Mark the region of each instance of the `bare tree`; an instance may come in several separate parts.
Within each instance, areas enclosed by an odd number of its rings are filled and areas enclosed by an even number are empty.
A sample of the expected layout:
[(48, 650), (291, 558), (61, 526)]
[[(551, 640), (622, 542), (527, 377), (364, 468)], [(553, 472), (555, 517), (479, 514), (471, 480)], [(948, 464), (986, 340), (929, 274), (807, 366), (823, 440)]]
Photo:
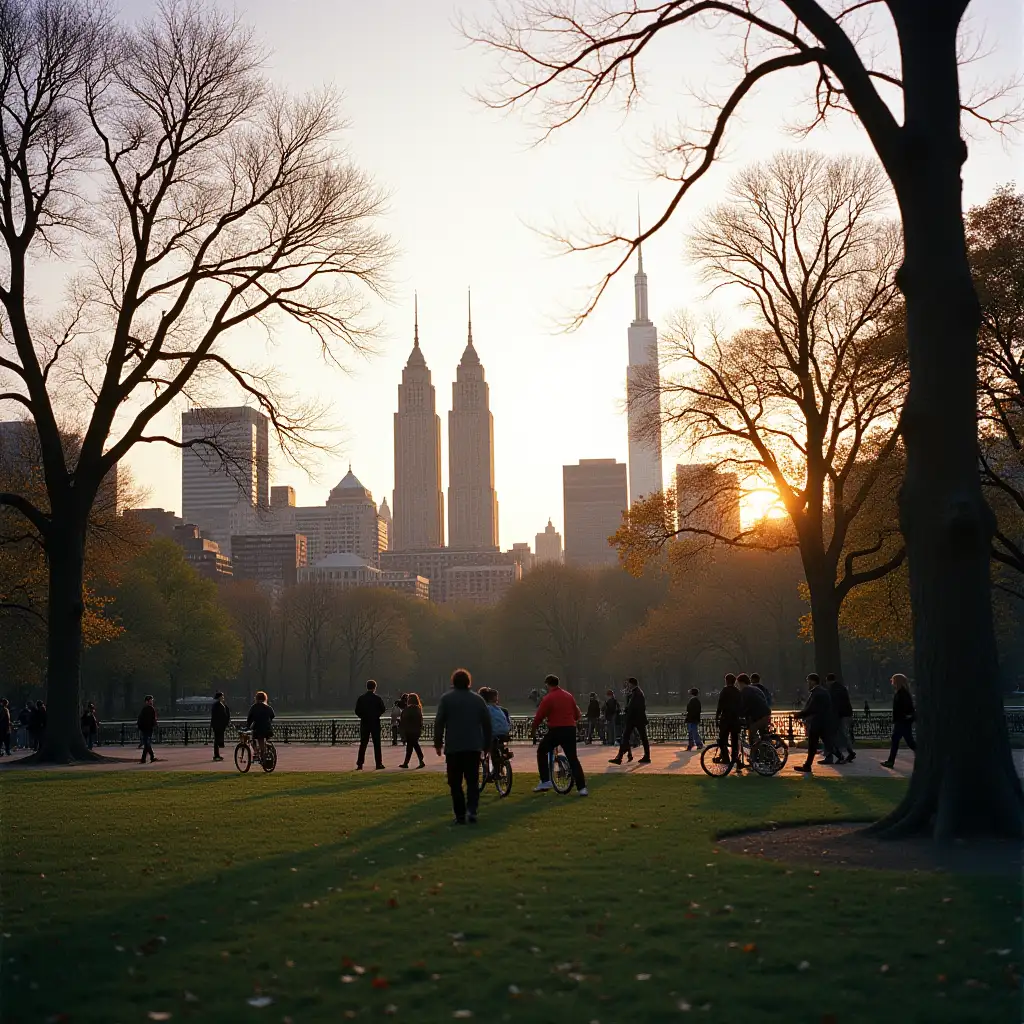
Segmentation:
[[(827, 158), (815, 153), (786, 153), (745, 170), (735, 180), (726, 199), (700, 223), (690, 247), (711, 285), (740, 293), (758, 325), (728, 338), (712, 331), (707, 339), (683, 320), (668, 338), (667, 359), (681, 362), (679, 374), (650, 374), (649, 406), (662, 409), (663, 426), (697, 452), (710, 452), (715, 468), (711, 480), (726, 481), (768, 475), (791, 521), (809, 589), (817, 672), (841, 672), (838, 613), (852, 587), (880, 578), (897, 567), (905, 556), (894, 515), (854, 546), (849, 544), (897, 453), (900, 411), (906, 394), (906, 356), (894, 277), (900, 256), (899, 236), (885, 220), (886, 182), (878, 167), (864, 160)], [(682, 502), (678, 522), (662, 536), (702, 536), (737, 546), (762, 547), (767, 539), (759, 528), (728, 534), (698, 506), (722, 504), (715, 491)], [(638, 509), (629, 519), (661, 525)]]
[(338, 595), (337, 612), (333, 625), (334, 642), (345, 668), (346, 693), (350, 697), (356, 692), (358, 677), (376, 665), (383, 665), (391, 658), (386, 668), (397, 673), (409, 666), (398, 663), (410, 660), (409, 643), (409, 630), (405, 615), (405, 600), (400, 595), (382, 588), (361, 587), (344, 590)]
[(254, 668), (259, 689), (266, 690), (268, 685), (270, 657), (272, 648), (278, 633), (278, 612), (270, 595), (256, 583), (250, 580), (233, 581), (221, 589), (221, 597), (242, 639), (244, 654)]
[[(968, 211), (967, 234), (971, 264), (983, 312), (979, 341), (979, 389), (980, 457), (982, 480), (998, 518), (991, 551), (995, 560), (1017, 575), (1024, 574), (1024, 196), (1005, 186), (983, 205)], [(1019, 580), (1001, 582), (997, 576), (997, 584), (1020, 596)]]
[[(906, 539), (914, 624), (914, 674), (918, 693), (920, 746), (908, 795), (878, 829), (889, 836), (929, 830), (937, 839), (978, 832), (1024, 836), (1024, 794), (1012, 762), (1000, 691), (989, 570), (994, 518), (984, 499), (977, 472), (976, 361), (980, 311), (968, 264), (963, 218), (961, 168), (968, 154), (961, 123), (963, 114), (1002, 130), (1019, 119), (1004, 90), (961, 96), (959, 36), (970, 0), (765, 0), (660, 0), (644, 5), (628, 0), (517, 0), (502, 9), (492, 27), (468, 32), (499, 55), (506, 72), (506, 88), (492, 102), (505, 108), (536, 101), (544, 134), (567, 125), (612, 95), (636, 100), (647, 55), (659, 45), (719, 29), (718, 42), (732, 40), (735, 76), (723, 92), (706, 97), (707, 124), (692, 131), (687, 125), (666, 148), (666, 176), (676, 181), (675, 195), (650, 227), (634, 239), (615, 234), (588, 245), (626, 247), (605, 281), (624, 266), (639, 243), (663, 227), (720, 155), (734, 115), (760, 82), (803, 67), (815, 73), (810, 112), (802, 126), (808, 133), (836, 111), (849, 111), (863, 127), (895, 190), (902, 222), (904, 255), (896, 281), (905, 298), (911, 386), (902, 418), (907, 470), (900, 500), (902, 530)], [(895, 33), (899, 67), (877, 65), (876, 30)], [(976, 741), (969, 753), (958, 740), (967, 731)]]
[[(380, 189), (348, 159), (336, 140), (344, 124), (329, 90), (294, 99), (272, 88), (259, 70), (263, 55), (249, 31), (230, 16), (189, 0), (168, 0), (149, 21), (128, 30), (108, 20), (103, 8), (80, 0), (3, 0), (0, 4), (0, 307), (2, 400), (28, 411), (39, 437), (47, 500), (5, 491), (0, 502), (17, 510), (42, 539), (48, 563), (48, 731), (44, 759), (88, 758), (77, 724), (80, 667), (83, 561), (89, 512), (105, 475), (139, 443), (183, 443), (154, 429), (156, 417), (203, 389), (227, 385), (268, 415), (284, 445), (295, 450), (310, 423), (309, 410), (290, 407), (275, 380), (246, 350), (256, 330), (273, 340), (275, 323), (288, 324), (290, 345), (309, 338), (329, 360), (369, 340), (362, 323), (363, 294), (380, 290), (391, 250), (373, 225), (384, 204)], [(39, 299), (52, 285), (37, 276), (38, 261), (53, 253), (80, 267), (66, 307), (44, 315)], [(70, 460), (59, 441), (58, 410), (82, 421), (82, 447)], [(214, 438), (187, 442), (216, 451)]]
[(304, 698), (307, 707), (312, 707), (314, 699), (314, 681), (317, 698), (322, 695), (324, 668), (330, 652), (337, 609), (337, 593), (333, 587), (320, 581), (304, 582), (286, 592), (283, 610), (283, 616), (301, 647), (303, 660), (305, 688)]

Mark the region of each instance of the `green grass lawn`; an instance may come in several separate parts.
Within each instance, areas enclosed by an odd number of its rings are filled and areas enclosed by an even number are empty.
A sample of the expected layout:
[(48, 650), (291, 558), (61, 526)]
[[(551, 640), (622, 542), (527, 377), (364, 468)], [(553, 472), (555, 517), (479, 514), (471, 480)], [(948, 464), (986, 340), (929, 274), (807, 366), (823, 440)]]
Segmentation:
[(531, 795), (523, 775), (509, 800), (485, 796), (480, 825), (453, 829), (440, 776), (117, 774), (8, 773), (1, 777), (3, 937), (0, 1016), (4, 1023), (54, 1021), (144, 1022), (148, 1019), (287, 1022), (394, 1019), (423, 1024), (469, 1016), (477, 1020), (615, 1024), (703, 1019), (719, 1022), (1019, 1022), (1020, 886), (1015, 880), (794, 867), (715, 852), (714, 833), (760, 822), (872, 816), (893, 805), (903, 784), (896, 780), (768, 780), (646, 776), (595, 779), (589, 800)]

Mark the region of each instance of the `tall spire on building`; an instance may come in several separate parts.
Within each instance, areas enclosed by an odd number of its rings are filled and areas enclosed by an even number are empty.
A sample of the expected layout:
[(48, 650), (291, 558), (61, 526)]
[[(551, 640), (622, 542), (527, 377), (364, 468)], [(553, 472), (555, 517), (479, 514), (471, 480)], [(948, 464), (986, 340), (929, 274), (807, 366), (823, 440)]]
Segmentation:
[(467, 345), (461, 358), (460, 365), (469, 366), (479, 366), (480, 362), (479, 357), (475, 350), (472, 333), (471, 290), (467, 287)]
[(642, 233), (640, 219), (639, 199), (638, 198), (637, 217), (637, 239), (638, 265), (637, 272), (634, 278), (635, 308), (634, 324), (645, 324), (650, 323), (648, 311), (648, 286), (647, 277), (643, 268), (642, 247), (639, 240)]
[(419, 347), (418, 322), (418, 292), (414, 292), (414, 347)]
[(468, 343), (471, 347), (473, 343), (472, 330), (471, 295), (471, 288), (467, 286), (467, 303), (468, 325)]

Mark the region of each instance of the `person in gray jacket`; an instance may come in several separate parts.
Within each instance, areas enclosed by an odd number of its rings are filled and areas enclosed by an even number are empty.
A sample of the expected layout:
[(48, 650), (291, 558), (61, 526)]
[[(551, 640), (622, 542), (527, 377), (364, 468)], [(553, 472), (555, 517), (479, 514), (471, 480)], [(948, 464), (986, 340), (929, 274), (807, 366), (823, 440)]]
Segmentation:
[[(458, 669), (451, 675), (452, 689), (441, 698), (436, 709), (434, 729), (434, 746), (439, 757), (443, 748), (446, 759), (448, 784), (451, 792), (455, 824), (476, 823), (479, 802), (479, 768), (481, 752), (490, 748), (492, 733), (490, 714), (483, 699), (471, 690), (472, 682), (470, 674), (466, 669)], [(463, 779), (467, 787), (463, 793)]]

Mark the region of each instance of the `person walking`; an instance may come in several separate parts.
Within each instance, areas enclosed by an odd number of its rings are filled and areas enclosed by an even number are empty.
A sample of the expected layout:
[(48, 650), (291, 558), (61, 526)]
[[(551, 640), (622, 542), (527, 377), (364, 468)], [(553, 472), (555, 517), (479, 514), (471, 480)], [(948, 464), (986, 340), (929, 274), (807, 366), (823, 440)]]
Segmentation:
[(444, 753), (455, 824), (477, 823), (480, 790), (479, 783), (481, 753), (491, 747), (491, 718), (483, 698), (471, 691), (472, 679), (467, 669), (457, 669), (451, 676), (452, 689), (441, 697), (435, 714), (434, 729), (434, 747), (439, 758)]
[(29, 729), (30, 729), (31, 744), (33, 751), (39, 751), (42, 745), (47, 723), (47, 710), (42, 700), (37, 700), (35, 706), (32, 708)]
[(698, 688), (690, 688), (689, 693), (689, 700), (686, 707), (685, 722), (687, 726), (688, 741), (687, 752), (695, 748), (702, 749), (704, 745), (700, 735), (700, 726), (702, 709)]
[(366, 690), (356, 701), (354, 711), (360, 722), (360, 743), (357, 756), (356, 770), (362, 770), (368, 743), (372, 737), (376, 770), (384, 769), (381, 747), (381, 718), (387, 710), (384, 700), (376, 693), (377, 685), (375, 680), (371, 679), (366, 682)]
[(11, 755), (11, 746), (12, 722), (8, 699), (3, 697), (0, 701), (0, 754)]
[[(836, 729), (832, 744), (837, 764), (851, 763), (856, 756), (853, 746), (853, 708), (848, 689), (842, 681), (834, 674), (829, 674), (826, 679), (826, 687), (829, 691), (832, 702)], [(843, 754), (844, 748), (846, 752), (845, 758)]]
[(157, 712), (154, 705), (154, 699), (152, 695), (147, 695), (137, 720), (137, 725), (142, 743), (142, 755), (139, 763), (145, 764), (148, 753), (151, 764), (156, 760), (152, 746), (152, 738), (158, 719)]
[(864, 704), (864, 713), (866, 717), (870, 718), (871, 714), (871, 710), (870, 705), (867, 699), (865, 699)]
[(219, 691), (215, 693), (215, 701), (211, 708), (211, 729), (213, 736), (213, 761), (224, 761), (221, 751), (225, 745), (225, 733), (231, 721), (231, 715), (223, 692)]
[(730, 673), (725, 676), (725, 684), (720, 692), (716, 710), (716, 722), (719, 734), (719, 756), (714, 759), (715, 763), (726, 763), (741, 764), (740, 728), (742, 715), (740, 694), (736, 685), (736, 676)]
[(811, 773), (818, 746), (828, 729), (832, 713), (832, 703), (830, 695), (816, 673), (812, 673), (807, 676), (809, 692), (805, 707), (794, 715), (805, 722), (807, 734), (807, 757), (804, 764), (794, 766), (794, 771)]
[(616, 741), (616, 723), (620, 710), (619, 702), (615, 696), (613, 690), (609, 689), (606, 692), (606, 699), (603, 707), (603, 711), (605, 723), (605, 734), (604, 741), (606, 745), (615, 745)]
[(398, 699), (394, 702), (391, 713), (392, 746), (398, 746), (401, 735), (400, 726), (401, 718), (407, 702), (407, 694), (401, 694)]
[(741, 715), (746, 724), (749, 745), (752, 753), (759, 737), (767, 735), (771, 722), (770, 708), (762, 690), (754, 684), (746, 673), (742, 673), (737, 676), (736, 684), (740, 694), (740, 705)]
[(27, 701), (24, 707), (19, 713), (18, 718), (19, 727), (17, 739), (17, 745), (22, 749), (28, 749), (31, 745), (31, 726), (33, 711), (32, 705)]
[(632, 732), (636, 730), (643, 747), (643, 755), (637, 764), (651, 764), (649, 737), (647, 731), (646, 697), (636, 678), (631, 677), (626, 680), (628, 688), (622, 739), (616, 756), (609, 760), (609, 763), (620, 765), (623, 756), (629, 752)]
[(414, 751), (418, 759), (417, 768), (423, 768), (425, 763), (419, 741), (423, 726), (423, 716), (421, 700), (418, 694), (409, 692), (406, 696), (406, 705), (402, 712), (400, 723), (400, 731), (406, 745), (405, 759), (399, 767), (408, 769), (410, 759)]
[(905, 740), (911, 750), (916, 752), (916, 743), (913, 736), (912, 724), (915, 718), (915, 709), (907, 678), (903, 673), (896, 673), (890, 679), (894, 691), (892, 711), (893, 724), (891, 745), (888, 759), (880, 763), (888, 769), (893, 769), (901, 740)]
[(98, 721), (94, 702), (89, 702), (84, 710), (80, 720), (80, 724), (84, 740), (88, 750), (94, 749), (95, 744), (98, 731)]
[(569, 763), (578, 794), (582, 797), (588, 796), (585, 776), (577, 754), (577, 726), (580, 716), (580, 711), (571, 693), (563, 689), (557, 676), (549, 674), (544, 680), (548, 692), (538, 706), (531, 729), (535, 735), (540, 724), (546, 720), (548, 728), (537, 749), (537, 761), (540, 780), (533, 792), (544, 792), (554, 788), (551, 780), (549, 756), (556, 747), (561, 747)]
[(600, 733), (600, 723), (602, 716), (602, 709), (596, 693), (591, 692), (587, 712), (587, 723), (586, 744), (591, 745), (595, 733)]

